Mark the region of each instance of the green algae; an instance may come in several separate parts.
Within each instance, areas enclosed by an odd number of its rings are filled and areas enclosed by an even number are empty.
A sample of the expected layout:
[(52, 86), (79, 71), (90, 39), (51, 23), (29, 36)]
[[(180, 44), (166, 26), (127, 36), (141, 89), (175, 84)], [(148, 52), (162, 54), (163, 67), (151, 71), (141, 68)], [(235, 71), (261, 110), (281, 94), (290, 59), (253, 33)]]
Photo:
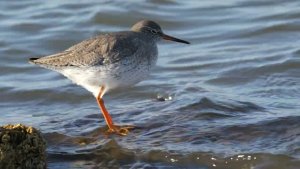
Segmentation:
[(8, 125), (4, 126), (0, 126), (0, 168), (19, 169), (46, 169), (46, 143), (39, 131), (32, 127), (28, 127), (21, 124), (13, 125)]

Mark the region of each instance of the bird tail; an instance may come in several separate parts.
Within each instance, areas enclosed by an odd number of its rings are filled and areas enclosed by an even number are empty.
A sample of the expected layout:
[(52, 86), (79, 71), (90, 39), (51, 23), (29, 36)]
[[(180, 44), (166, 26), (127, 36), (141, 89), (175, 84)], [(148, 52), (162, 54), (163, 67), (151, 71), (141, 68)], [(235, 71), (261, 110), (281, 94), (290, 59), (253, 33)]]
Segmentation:
[(29, 58), (29, 63), (35, 64), (35, 61), (40, 58)]

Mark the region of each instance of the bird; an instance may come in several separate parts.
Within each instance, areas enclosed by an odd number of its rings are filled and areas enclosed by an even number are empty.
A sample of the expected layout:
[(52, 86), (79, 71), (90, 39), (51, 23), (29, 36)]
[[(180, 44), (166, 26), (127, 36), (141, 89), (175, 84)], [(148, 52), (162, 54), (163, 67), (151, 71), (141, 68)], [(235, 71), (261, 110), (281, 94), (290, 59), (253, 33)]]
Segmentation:
[(29, 63), (34, 64), (47, 69), (58, 72), (69, 79), (74, 83), (81, 86), (93, 94), (103, 115), (108, 128), (107, 133), (112, 134), (116, 134), (124, 136), (128, 134), (130, 130), (134, 128), (134, 126), (119, 126), (114, 123), (111, 116), (105, 106), (103, 99), (104, 94), (116, 89), (128, 88), (145, 79), (149, 76), (151, 70), (156, 64), (158, 56), (158, 52), (157, 43), (162, 39), (186, 44), (190, 44), (190, 42), (170, 36), (164, 33), (158, 23), (150, 20), (141, 20), (134, 24), (129, 31), (112, 32), (104, 33), (78, 43), (63, 51), (58, 53), (38, 58), (29, 58)]

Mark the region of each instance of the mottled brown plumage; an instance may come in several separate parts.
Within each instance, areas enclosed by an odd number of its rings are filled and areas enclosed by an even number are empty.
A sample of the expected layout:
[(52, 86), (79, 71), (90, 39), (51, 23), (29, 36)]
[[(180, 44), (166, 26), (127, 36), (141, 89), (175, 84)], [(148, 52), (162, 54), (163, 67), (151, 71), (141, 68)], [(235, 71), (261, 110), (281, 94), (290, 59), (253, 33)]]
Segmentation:
[(82, 86), (94, 94), (108, 125), (110, 130), (120, 134), (121, 130), (113, 124), (111, 119), (106, 109), (102, 100), (102, 97), (107, 91), (118, 88), (131, 86), (145, 79), (149, 74), (152, 67), (156, 64), (158, 53), (156, 44), (159, 40), (164, 39), (189, 44), (189, 42), (169, 36), (163, 33), (160, 26), (155, 22), (147, 20), (143, 20), (132, 26), (131, 31), (126, 31), (102, 34), (98, 36), (81, 42), (59, 53), (40, 58), (31, 58), (30, 62), (58, 72), (70, 79), (75, 83)]

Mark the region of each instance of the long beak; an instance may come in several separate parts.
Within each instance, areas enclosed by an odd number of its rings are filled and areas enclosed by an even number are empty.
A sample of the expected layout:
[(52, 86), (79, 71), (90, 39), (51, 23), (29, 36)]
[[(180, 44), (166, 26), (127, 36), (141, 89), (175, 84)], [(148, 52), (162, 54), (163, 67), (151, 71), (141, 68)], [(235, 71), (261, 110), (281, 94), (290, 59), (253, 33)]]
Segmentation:
[(161, 36), (163, 39), (177, 42), (181, 43), (190, 44), (190, 42), (179, 39), (165, 34), (162, 34)]

